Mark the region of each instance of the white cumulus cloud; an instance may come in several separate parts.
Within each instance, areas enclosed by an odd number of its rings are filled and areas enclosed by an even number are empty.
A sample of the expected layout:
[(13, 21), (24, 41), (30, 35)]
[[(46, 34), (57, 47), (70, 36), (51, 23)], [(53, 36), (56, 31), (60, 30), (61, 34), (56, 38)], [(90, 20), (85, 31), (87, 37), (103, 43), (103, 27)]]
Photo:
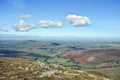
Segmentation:
[(19, 20), (21, 21), (17, 24), (14, 24), (13, 27), (16, 31), (25, 32), (30, 30), (37, 27), (35, 26), (37, 25), (32, 24), (29, 24), (24, 21), (25, 20)]
[(26, 14), (21, 14), (20, 17), (22, 19), (27, 19), (32, 17), (32, 15)]
[(88, 17), (84, 16), (71, 15), (69, 15), (65, 18), (74, 26), (84, 26), (92, 24), (91, 23)]
[(49, 20), (40, 20), (39, 23), (40, 27), (47, 28), (60, 27), (62, 27), (62, 22), (56, 22)]

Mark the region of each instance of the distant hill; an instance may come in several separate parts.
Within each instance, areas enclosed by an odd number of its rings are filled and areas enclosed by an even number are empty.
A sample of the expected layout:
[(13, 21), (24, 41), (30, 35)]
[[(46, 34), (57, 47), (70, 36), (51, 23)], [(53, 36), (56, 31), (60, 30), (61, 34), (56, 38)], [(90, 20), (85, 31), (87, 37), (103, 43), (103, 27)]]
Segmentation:
[(34, 62), (26, 60), (19, 59), (9, 58), (3, 58), (5, 59), (0, 59), (0, 80), (109, 80), (111, 79), (107, 79), (109, 78), (103, 74), (97, 73), (97, 72), (91, 73), (85, 72), (87, 71), (77, 70), (73, 69), (57, 65), (53, 64), (47, 64), (41, 63), (38, 61), (39, 62)]
[(78, 51), (80, 50), (76, 51), (71, 51), (66, 53), (68, 58), (69, 58), (75, 62), (80, 63), (84, 63), (85, 62), (89, 63), (98, 62), (110, 62), (114, 61), (119, 62), (120, 60), (120, 49), (91, 49), (93, 50), (88, 50)]

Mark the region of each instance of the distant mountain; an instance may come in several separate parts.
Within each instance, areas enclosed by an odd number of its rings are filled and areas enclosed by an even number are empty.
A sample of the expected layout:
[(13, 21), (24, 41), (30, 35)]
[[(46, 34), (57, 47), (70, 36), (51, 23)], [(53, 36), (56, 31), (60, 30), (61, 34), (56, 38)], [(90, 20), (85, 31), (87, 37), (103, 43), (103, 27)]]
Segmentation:
[(0, 59), (0, 80), (111, 80), (107, 78), (108, 77), (104, 75), (99, 73), (91, 73), (91, 74), (85, 71), (79, 70), (77, 70), (61, 66), (53, 64), (47, 64), (41, 63), (38, 61), (39, 62), (35, 62), (19, 59), (5, 58), (7, 59)]

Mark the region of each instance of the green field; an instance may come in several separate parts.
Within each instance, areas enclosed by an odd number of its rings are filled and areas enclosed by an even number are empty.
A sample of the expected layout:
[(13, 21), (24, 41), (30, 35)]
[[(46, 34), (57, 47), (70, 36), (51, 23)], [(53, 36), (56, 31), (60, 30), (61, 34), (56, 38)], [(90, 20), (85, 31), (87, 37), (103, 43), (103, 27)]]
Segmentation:
[[(91, 42), (81, 41), (83, 42), (77, 41), (79, 42), (70, 41), (72, 42), (58, 41), (32, 41), (34, 40), (16, 41), (15, 40), (7, 41), (9, 40), (3, 41), (1, 39), (0, 44), (0, 58), (10, 58), (8, 57), (16, 58), (20, 58), (35, 61), (39, 60), (41, 62), (48, 63), (57, 64), (73, 68), (77, 69), (81, 69), (89, 71), (91, 71), (89, 70), (102, 72), (106, 73), (103, 71), (107, 71), (106, 75), (107, 75), (115, 79), (116, 80), (119, 78), (120, 68), (120, 50), (119, 52), (120, 46), (120, 42), (96, 42), (98, 41)], [(88, 62), (89, 59), (94, 59), (94, 61), (92, 61)], [(11, 52), (11, 54), (7, 54), (7, 52)], [(94, 58), (95, 56), (95, 60)], [(19, 52), (20, 51), (22, 52)]]

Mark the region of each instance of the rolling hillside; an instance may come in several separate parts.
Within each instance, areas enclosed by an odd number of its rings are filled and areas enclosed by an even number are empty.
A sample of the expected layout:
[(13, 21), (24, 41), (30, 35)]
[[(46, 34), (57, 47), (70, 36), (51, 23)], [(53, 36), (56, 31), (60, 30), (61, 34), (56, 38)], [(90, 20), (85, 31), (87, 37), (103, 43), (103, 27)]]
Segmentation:
[(0, 59), (0, 80), (110, 80), (107, 76), (99, 73), (87, 73), (86, 71), (78, 70), (73, 69), (64, 67), (58, 65), (52, 64), (47, 64), (41, 63), (38, 61), (39, 62), (34, 62), (26, 60), (19, 59), (9, 58), (3, 58), (5, 59)]
[(94, 49), (90, 50), (78, 51), (71, 51), (66, 53), (65, 56), (67, 53), (67, 57), (71, 59), (75, 62), (81, 63), (88, 62), (86, 63), (100, 62), (109, 62), (116, 61), (117, 62), (118, 61), (119, 63), (120, 59), (120, 49)]

